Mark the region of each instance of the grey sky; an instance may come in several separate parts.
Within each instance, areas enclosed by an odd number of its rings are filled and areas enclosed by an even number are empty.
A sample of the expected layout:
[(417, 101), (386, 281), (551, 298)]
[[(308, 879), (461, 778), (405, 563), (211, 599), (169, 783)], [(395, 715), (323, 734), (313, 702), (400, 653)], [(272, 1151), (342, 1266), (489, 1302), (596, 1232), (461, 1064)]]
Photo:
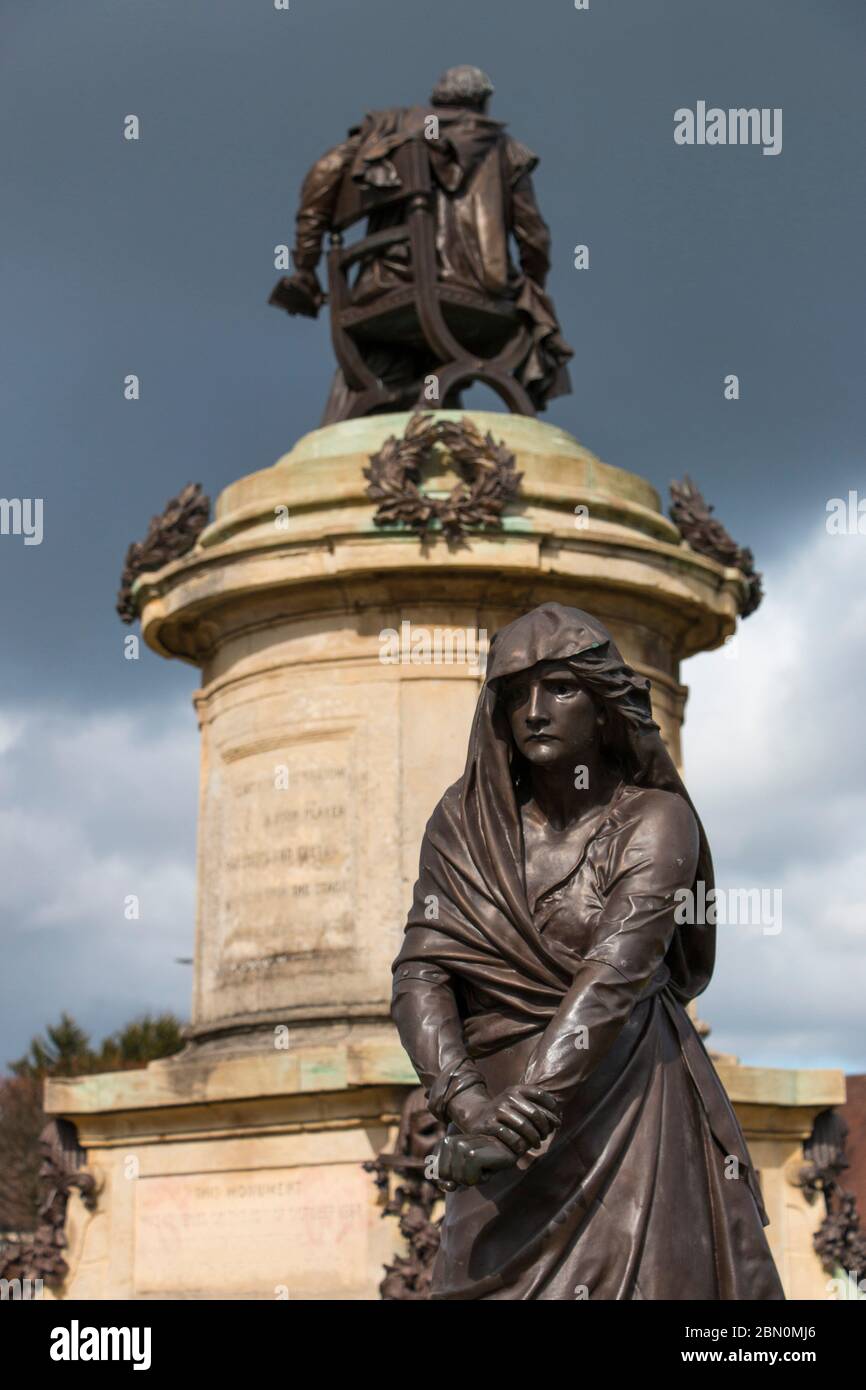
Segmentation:
[[(100, 1034), (144, 1007), (185, 1009), (190, 975), (172, 957), (190, 953), (197, 733), (188, 703), (196, 672), (150, 655), (126, 663), (113, 603), (125, 547), (184, 482), (199, 479), (212, 496), (237, 476), (269, 465), (318, 420), (333, 366), (325, 322), (290, 321), (267, 306), (276, 242), (290, 241), (296, 193), (307, 166), (370, 106), (425, 100), (440, 69), (455, 62), (478, 62), (496, 82), (493, 112), (542, 157), (535, 185), (555, 241), (551, 290), (574, 355), (574, 392), (547, 413), (607, 461), (646, 475), (665, 493), (669, 478), (691, 471), (737, 539), (752, 546), (788, 621), (796, 623), (795, 581), (823, 599), (804, 636), (829, 659), (845, 626), (847, 675), (856, 690), (866, 674), (862, 636), (846, 621), (860, 600), (866, 537), (837, 564), (820, 545), (826, 499), (866, 485), (864, 474), (864, 187), (866, 10), (859, 0), (593, 0), (585, 13), (566, 0), (365, 0), (293, 0), (286, 14), (265, 0), (3, 0), (0, 175), (5, 203), (3, 286), (3, 495), (45, 498), (45, 540), (38, 548), (0, 537), (0, 613), (6, 653), (0, 683), (0, 773), (4, 825), (4, 995), (0, 1009), (0, 1064), (65, 1006)], [(709, 758), (719, 742), (705, 657), (684, 674), (696, 684), (684, 741), (689, 764), (711, 798), (729, 872), (789, 873), (792, 835), (813, 844), (806, 789), (775, 800), (770, 766), (757, 845), (727, 845), (736, 814)], [(793, 1043), (784, 1020), (754, 1018), (731, 971), (731, 949), (709, 1010), (729, 1049), (806, 1061), (815, 1051), (856, 1064), (853, 1014), (824, 997)], [(784, 151), (770, 159), (755, 148), (679, 148), (673, 142), (673, 110), (696, 103), (783, 108)], [(125, 941), (109, 925), (111, 894), (132, 873), (148, 881), (155, 917)], [(808, 903), (829, 862), (855, 863), (831, 814), (817, 828)], [(852, 805), (862, 783), (847, 787), (858, 759), (821, 745), (832, 769), (820, 777), (827, 804)], [(790, 737), (804, 743), (811, 684), (784, 700)], [(742, 665), (733, 728), (753, 709), (769, 717)], [(842, 745), (862, 742), (856, 701), (837, 711)], [(125, 373), (140, 374), (142, 400), (123, 401)], [(723, 400), (722, 378), (738, 373), (742, 399)], [(127, 113), (141, 117), (140, 142), (122, 140)], [(589, 244), (591, 270), (574, 271), (572, 248)], [(774, 632), (771, 609), (750, 620), (754, 634)], [(787, 958), (808, 975), (809, 945)], [(820, 569), (796, 571), (807, 552)]]

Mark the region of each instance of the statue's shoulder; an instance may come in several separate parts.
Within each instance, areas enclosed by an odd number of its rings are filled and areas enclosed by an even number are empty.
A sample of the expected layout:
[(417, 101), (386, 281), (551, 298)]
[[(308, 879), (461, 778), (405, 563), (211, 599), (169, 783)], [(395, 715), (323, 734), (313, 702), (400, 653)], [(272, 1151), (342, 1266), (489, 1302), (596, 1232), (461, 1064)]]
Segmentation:
[(654, 787), (629, 786), (616, 807), (618, 821), (624, 830), (633, 829), (660, 835), (687, 847), (697, 843), (699, 834), (697, 818), (688, 801), (676, 792)]

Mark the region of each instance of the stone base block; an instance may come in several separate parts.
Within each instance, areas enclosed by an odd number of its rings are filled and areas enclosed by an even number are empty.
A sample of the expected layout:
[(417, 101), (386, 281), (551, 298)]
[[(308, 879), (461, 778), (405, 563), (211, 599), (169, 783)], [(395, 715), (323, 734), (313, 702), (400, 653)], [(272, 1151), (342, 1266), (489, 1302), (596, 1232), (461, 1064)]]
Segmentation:
[(76, 1299), (220, 1299), (376, 1300), (384, 1266), (403, 1246), (395, 1221), (382, 1219), (382, 1203), (372, 1175), (361, 1166), (392, 1144), (406, 1087), (416, 1080), (393, 1044), (388, 1057), (375, 1047), (350, 1044), (312, 1050), (302, 1057), (279, 1053), (205, 1061), (194, 1055), (141, 1070), (51, 1083), (49, 1105), (73, 1117), (99, 1192), (95, 1211), (88, 1212), (74, 1193), (67, 1218), (69, 1276), (60, 1296)]

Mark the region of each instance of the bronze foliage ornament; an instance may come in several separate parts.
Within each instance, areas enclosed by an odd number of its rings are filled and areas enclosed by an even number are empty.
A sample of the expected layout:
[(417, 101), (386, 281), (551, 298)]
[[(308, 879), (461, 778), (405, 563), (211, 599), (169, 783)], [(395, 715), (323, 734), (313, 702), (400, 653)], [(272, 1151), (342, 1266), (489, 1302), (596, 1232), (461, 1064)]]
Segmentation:
[(825, 1206), (825, 1215), (813, 1238), (813, 1245), (827, 1274), (836, 1275), (840, 1269), (856, 1282), (866, 1277), (866, 1235), (861, 1226), (856, 1197), (841, 1185), (840, 1175), (850, 1166), (845, 1153), (848, 1126), (843, 1116), (829, 1108), (816, 1117), (811, 1135), (804, 1145), (805, 1163), (800, 1173), (797, 1185), (803, 1188), (810, 1200), (822, 1194)]
[(193, 548), (200, 534), (208, 523), (210, 512), (210, 498), (203, 493), (200, 483), (188, 483), (179, 494), (168, 501), (162, 513), (151, 519), (145, 539), (141, 542), (133, 542), (127, 550), (116, 607), (122, 621), (131, 624), (138, 617), (137, 606), (132, 595), (133, 584), (144, 573), (157, 570), (166, 564), (181, 557)]
[(753, 552), (748, 548), (738, 546), (721, 522), (711, 514), (714, 510), (687, 473), (681, 482), (672, 481), (670, 485), (671, 503), (669, 514), (684, 539), (692, 549), (713, 559), (724, 566), (738, 568), (748, 580), (747, 592), (739, 610), (743, 618), (750, 616), (759, 606), (763, 597), (762, 575), (755, 570)]
[(0, 1264), (0, 1277), (9, 1281), (41, 1280), (47, 1285), (55, 1287), (61, 1284), (68, 1274), (68, 1265), (63, 1253), (66, 1246), (65, 1227), (68, 1200), (73, 1188), (77, 1188), (86, 1209), (92, 1212), (96, 1206), (96, 1185), (93, 1175), (79, 1169), (84, 1155), (78, 1144), (74, 1125), (63, 1119), (52, 1119), (40, 1135), (39, 1145), (41, 1156), (39, 1179), (41, 1198), (33, 1241), (10, 1252)]
[[(433, 1265), (439, 1248), (441, 1217), (434, 1220), (434, 1207), (443, 1198), (438, 1184), (427, 1175), (430, 1158), (445, 1132), (445, 1126), (428, 1111), (423, 1088), (418, 1087), (408, 1092), (403, 1105), (394, 1153), (381, 1152), (375, 1160), (364, 1163), (364, 1170), (372, 1173), (383, 1198), (382, 1217), (398, 1218), (400, 1233), (407, 1240), (407, 1256), (396, 1255), (394, 1263), (384, 1266), (385, 1273), (378, 1289), (384, 1301), (420, 1301), (429, 1299)], [(392, 1176), (399, 1180), (392, 1193)]]
[[(401, 525), (422, 535), (439, 525), (450, 543), (457, 542), (472, 529), (501, 529), (502, 513), (518, 494), (522, 474), (516, 472), (515, 458), (502, 441), (496, 443), (489, 431), (484, 436), (467, 416), (458, 422), (438, 419), (431, 414), (417, 412), (411, 416), (403, 437), (389, 436), (363, 473), (369, 481), (366, 496), (379, 505), (374, 519), (377, 526)], [(446, 498), (436, 498), (421, 491), (421, 469), (438, 445), (443, 449), (461, 480)]]

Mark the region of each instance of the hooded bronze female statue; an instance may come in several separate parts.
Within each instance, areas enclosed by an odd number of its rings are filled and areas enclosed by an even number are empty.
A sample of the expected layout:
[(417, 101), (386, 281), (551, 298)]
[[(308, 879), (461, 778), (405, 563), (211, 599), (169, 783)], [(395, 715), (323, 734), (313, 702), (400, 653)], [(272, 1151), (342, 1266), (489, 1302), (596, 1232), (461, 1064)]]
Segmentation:
[(474, 720), (464, 776), (443, 795), (426, 828), (414, 900), (394, 972), (393, 1016), (436, 1116), (450, 1125), (438, 1153), (438, 1175), (449, 1190), (431, 1296), (441, 1299), (770, 1300), (784, 1297), (762, 1227), (767, 1221), (751, 1160), (731, 1105), (684, 1007), (709, 984), (714, 962), (714, 927), (677, 924), (682, 893), (712, 886), (712, 862), (702, 826), (651, 717), (649, 683), (626, 666), (604, 625), (583, 612), (551, 602), (510, 624), (495, 636)]

